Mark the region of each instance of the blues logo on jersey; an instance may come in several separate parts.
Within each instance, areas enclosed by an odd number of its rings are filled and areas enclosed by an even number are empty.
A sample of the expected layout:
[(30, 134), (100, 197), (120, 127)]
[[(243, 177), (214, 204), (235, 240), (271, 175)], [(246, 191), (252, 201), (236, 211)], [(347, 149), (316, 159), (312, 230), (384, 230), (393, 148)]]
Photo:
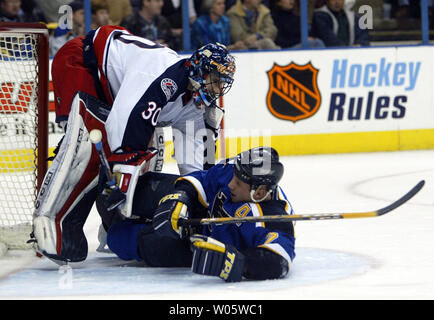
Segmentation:
[[(196, 189), (200, 203), (208, 209), (209, 216), (214, 217), (238, 217), (293, 214), (293, 210), (291, 205), (280, 187), (272, 194), (272, 199), (258, 203), (250, 202), (232, 202), (230, 190), (228, 186), (233, 177), (233, 163), (227, 164), (219, 164), (206, 171), (197, 171), (181, 178), (180, 179), (189, 181)], [(204, 234), (213, 238), (226, 244), (234, 245), (239, 250), (244, 250), (251, 247), (264, 247), (283, 256), (290, 263), (295, 256), (294, 249), (295, 238), (294, 235), (294, 229), (292, 223), (240, 223), (236, 224), (230, 224), (214, 225), (204, 229)]]

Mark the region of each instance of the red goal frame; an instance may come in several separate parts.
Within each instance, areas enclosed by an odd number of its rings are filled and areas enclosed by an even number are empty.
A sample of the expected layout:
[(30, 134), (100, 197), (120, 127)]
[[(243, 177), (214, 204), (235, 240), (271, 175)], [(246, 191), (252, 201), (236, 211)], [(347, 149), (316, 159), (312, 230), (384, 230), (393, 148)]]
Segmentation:
[(43, 181), (48, 166), (47, 162), (48, 154), (48, 123), (49, 101), (48, 95), (49, 89), (49, 33), (45, 24), (41, 23), (16, 23), (0, 22), (0, 32), (8, 32), (28, 34), (34, 34), (37, 36), (38, 68), (38, 107), (38, 117), (37, 121), (38, 125), (38, 133), (37, 160), (37, 190), (39, 191)]

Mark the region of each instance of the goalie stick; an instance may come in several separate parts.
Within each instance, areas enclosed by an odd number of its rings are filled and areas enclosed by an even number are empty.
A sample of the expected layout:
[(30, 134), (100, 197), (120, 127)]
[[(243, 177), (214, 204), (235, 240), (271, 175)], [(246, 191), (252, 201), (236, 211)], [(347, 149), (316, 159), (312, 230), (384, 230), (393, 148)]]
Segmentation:
[(106, 209), (109, 211), (113, 210), (122, 204), (126, 201), (126, 196), (120, 191), (119, 187), (117, 187), (115, 178), (112, 175), (108, 161), (103, 149), (102, 140), (102, 135), (101, 131), (97, 129), (94, 129), (90, 132), (89, 137), (91, 141), (94, 145), (97, 151), (100, 158), (102, 170), (106, 176), (108, 185), (111, 190), (110, 197), (109, 195), (111, 205)]
[(380, 216), (384, 215), (404, 204), (420, 191), (426, 182), (422, 180), (413, 187), (413, 188), (400, 198), (389, 205), (380, 209), (374, 211), (339, 213), (323, 213), (311, 214), (289, 215), (272, 215), (268, 216), (234, 217), (211, 218), (195, 219), (179, 219), (178, 224), (180, 226), (209, 225), (243, 223), (270, 222), (290, 222), (302, 220), (320, 220), (341, 219), (364, 218)]

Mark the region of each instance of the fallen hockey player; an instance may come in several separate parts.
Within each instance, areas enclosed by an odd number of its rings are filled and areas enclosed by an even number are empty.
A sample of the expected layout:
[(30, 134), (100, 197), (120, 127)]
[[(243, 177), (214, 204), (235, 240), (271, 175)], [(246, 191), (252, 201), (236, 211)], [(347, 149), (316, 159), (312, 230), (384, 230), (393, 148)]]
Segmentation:
[(108, 231), (107, 242), (110, 249), (121, 259), (144, 261), (149, 267), (190, 267), (193, 273), (219, 277), (228, 282), (238, 282), (243, 278), (261, 280), (285, 277), (295, 256), (294, 247), (294, 227), (292, 222), (243, 223), (193, 227), (183, 227), (180, 222), (184, 219), (210, 217), (241, 217), (275, 215), (292, 215), (293, 210), (283, 191), (278, 185), (284, 169), (277, 152), (270, 147), (258, 147), (241, 153), (236, 157), (213, 167), (206, 171), (198, 171), (182, 176), (150, 172), (141, 177), (137, 184), (131, 217), (127, 218), (118, 213), (107, 211), (106, 200), (108, 193), (106, 188), (97, 198), (97, 207), (103, 221), (104, 226)]

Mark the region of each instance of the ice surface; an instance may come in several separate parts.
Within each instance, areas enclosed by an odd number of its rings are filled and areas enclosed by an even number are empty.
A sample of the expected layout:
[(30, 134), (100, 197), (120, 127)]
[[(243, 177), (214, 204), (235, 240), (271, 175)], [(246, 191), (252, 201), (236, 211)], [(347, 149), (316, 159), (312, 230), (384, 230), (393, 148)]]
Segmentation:
[(265, 291), (280, 290), (301, 285), (308, 285), (327, 280), (338, 279), (363, 273), (371, 268), (366, 258), (342, 252), (309, 248), (301, 248), (298, 252), (299, 263), (294, 265), (290, 275), (285, 280), (265, 281), (247, 281), (237, 284), (227, 284), (217, 278), (200, 276), (191, 273), (189, 268), (148, 268), (137, 262), (122, 262), (114, 256), (101, 253), (91, 253), (86, 261), (78, 265), (59, 268), (48, 261), (41, 261), (3, 281), (0, 287), (0, 297), (13, 297), (19, 293), (20, 297), (53, 297), (86, 296), (127, 295), (139, 298), (147, 298), (164, 297), (168, 294), (187, 295), (192, 291), (200, 295), (208, 293), (226, 295), (228, 290), (241, 297), (246, 291), (256, 290)]
[[(285, 171), (282, 185), (296, 212), (301, 213), (349, 212), (374, 210), (386, 206), (401, 196), (423, 178), (426, 182), (425, 187), (408, 203), (385, 216), (376, 218), (327, 221), (305, 221), (296, 223), (296, 257), (292, 264), (290, 273), (284, 280), (246, 281), (234, 284), (228, 284), (216, 278), (192, 274), (188, 268), (148, 268), (137, 262), (121, 261), (111, 254), (97, 252), (97, 233), (100, 220), (96, 212), (92, 211), (85, 226), (89, 244), (89, 255), (86, 261), (61, 268), (47, 259), (35, 258), (31, 252), (12, 251), (0, 260), (0, 299), (17, 298), (66, 299), (106, 299), (281, 299), (434, 299), (434, 151), (414, 151), (352, 154), (284, 157)], [(168, 166), (170, 172), (174, 167)]]

